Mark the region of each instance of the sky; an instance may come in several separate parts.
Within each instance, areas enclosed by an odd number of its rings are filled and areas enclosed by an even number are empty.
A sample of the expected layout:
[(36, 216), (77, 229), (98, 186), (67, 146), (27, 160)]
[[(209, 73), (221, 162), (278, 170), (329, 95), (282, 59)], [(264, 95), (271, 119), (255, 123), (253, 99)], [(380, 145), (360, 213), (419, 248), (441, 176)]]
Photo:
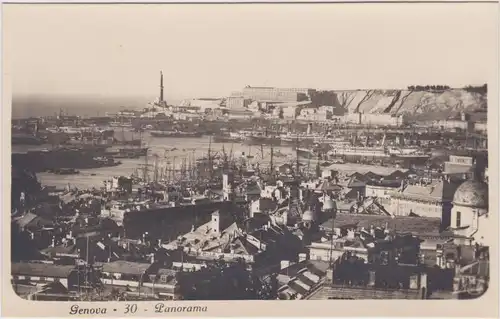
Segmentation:
[(4, 45), (8, 72), (13, 94), (66, 94), (121, 96), (158, 96), (160, 70), (164, 71), (165, 93), (168, 98), (212, 97), (225, 96), (246, 86), (309, 87), (322, 89), (401, 88), (414, 84), (446, 84), (453, 87), (486, 83), (492, 76), (498, 40), (497, 7), (493, 4), (357, 4), (176, 5), (59, 5), (4, 5)]

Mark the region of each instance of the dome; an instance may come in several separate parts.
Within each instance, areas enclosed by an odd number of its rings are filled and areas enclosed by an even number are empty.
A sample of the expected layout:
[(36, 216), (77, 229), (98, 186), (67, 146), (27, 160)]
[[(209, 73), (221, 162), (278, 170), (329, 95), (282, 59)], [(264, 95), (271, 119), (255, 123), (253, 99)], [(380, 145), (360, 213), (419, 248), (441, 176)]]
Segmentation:
[(316, 219), (316, 217), (313, 211), (309, 210), (307, 210), (303, 213), (302, 218), (302, 220), (305, 221), (315, 221)]
[(472, 207), (479, 208), (488, 208), (489, 201), (488, 200), (488, 186), (486, 183), (475, 181), (466, 181), (459, 186), (455, 192), (453, 199), (453, 204), (456, 205)]
[(324, 201), (323, 206), (323, 211), (333, 210), (336, 209), (336, 204), (332, 200), (328, 199)]

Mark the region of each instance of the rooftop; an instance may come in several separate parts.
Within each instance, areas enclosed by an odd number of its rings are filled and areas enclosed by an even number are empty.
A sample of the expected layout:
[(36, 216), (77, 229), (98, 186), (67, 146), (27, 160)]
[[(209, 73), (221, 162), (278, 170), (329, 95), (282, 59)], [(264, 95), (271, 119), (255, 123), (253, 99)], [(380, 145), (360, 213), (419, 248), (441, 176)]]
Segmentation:
[(489, 206), (488, 193), (488, 184), (482, 182), (470, 180), (463, 183), (457, 188), (454, 194), (453, 199), (453, 204), (457, 205), (481, 208), (486, 208)]
[(404, 188), (402, 192), (398, 192), (394, 194), (395, 197), (399, 197), (412, 198), (416, 200), (424, 200), (447, 201), (451, 201), (455, 192), (457, 185), (454, 183), (447, 182), (447, 181), (440, 180), (436, 182), (429, 185), (413, 185), (409, 184)]
[(114, 262), (104, 263), (102, 271), (109, 273), (115, 273), (135, 275), (141, 275), (145, 273), (151, 266), (151, 264), (147, 263), (130, 262), (128, 261), (119, 260)]
[(20, 263), (12, 263), (11, 274), (14, 275), (37, 276), (42, 277), (65, 278), (75, 269), (75, 266), (49, 264), (41, 263), (31, 263), (22, 262)]
[(364, 228), (368, 230), (372, 224), (375, 227), (386, 227), (386, 223), (388, 229), (400, 233), (409, 233), (415, 235), (420, 235), (439, 236), (440, 232), (441, 221), (440, 218), (422, 217), (416, 217), (398, 216), (394, 217), (388, 216), (361, 214), (346, 214), (338, 213), (335, 220), (331, 219), (323, 223), (321, 227), (326, 230), (331, 230), (332, 228), (355, 227), (358, 229)]

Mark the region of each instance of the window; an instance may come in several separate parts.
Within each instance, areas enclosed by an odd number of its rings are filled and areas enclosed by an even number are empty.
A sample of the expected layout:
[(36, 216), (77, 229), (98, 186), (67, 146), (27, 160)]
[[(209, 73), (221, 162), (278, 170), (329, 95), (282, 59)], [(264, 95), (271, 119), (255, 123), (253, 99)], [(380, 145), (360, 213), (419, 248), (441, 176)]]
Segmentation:
[(461, 213), (462, 212), (458, 211), (456, 213), (456, 227), (458, 227), (456, 228), (461, 227)]

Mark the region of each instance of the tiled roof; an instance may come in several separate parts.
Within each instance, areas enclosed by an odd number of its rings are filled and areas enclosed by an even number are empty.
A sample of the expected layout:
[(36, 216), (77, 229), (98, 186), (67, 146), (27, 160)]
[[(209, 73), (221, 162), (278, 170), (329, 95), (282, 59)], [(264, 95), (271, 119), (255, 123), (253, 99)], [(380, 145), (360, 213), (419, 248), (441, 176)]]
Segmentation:
[(405, 178), (409, 175), (409, 172), (406, 172), (406, 173), (399, 170), (397, 170), (395, 171), (389, 175), (384, 177), (385, 180), (397, 180)]
[(379, 179), (383, 176), (378, 174), (377, 174), (373, 172), (370, 171), (363, 175), (367, 178), (370, 179)]
[(489, 262), (484, 260), (480, 260), (475, 262), (460, 269), (460, 273), (466, 275), (472, 275), (485, 277), (489, 276)]
[[(210, 221), (197, 228), (192, 232), (187, 233), (182, 236), (183, 240), (181, 245), (196, 250), (198, 249), (206, 251), (214, 249), (221, 246), (226, 245), (231, 241), (238, 237), (241, 234), (238, 227), (235, 222), (225, 229), (219, 234), (214, 233), (211, 228), (212, 222)], [(177, 239), (168, 244), (170, 246), (177, 246)]]
[(304, 268), (316, 275), (321, 277), (325, 275), (329, 265), (327, 262), (317, 261), (307, 260), (309, 261), (305, 261), (290, 265), (289, 267), (285, 268), (280, 271), (281, 274), (286, 275), (290, 277), (294, 277)]
[(324, 191), (340, 191), (343, 189), (342, 186), (332, 183), (334, 182), (327, 181), (323, 181), (316, 189)]
[(440, 233), (440, 226), (441, 222), (440, 218), (418, 217), (396, 216), (397, 217), (375, 215), (355, 214), (344, 214), (338, 213), (334, 221), (331, 219), (323, 223), (321, 227), (328, 230), (332, 228), (332, 223), (335, 228), (340, 228), (350, 226), (354, 226), (358, 229), (364, 228), (368, 230), (372, 224), (375, 227), (385, 227), (386, 223), (389, 229), (400, 233), (410, 233), (416, 235), (433, 235), (438, 236)]
[(61, 245), (57, 245), (59, 246), (44, 248), (46, 249), (41, 250), (41, 252), (48, 255), (65, 254), (71, 254), (76, 253), (78, 254), (76, 245), (67, 245), (69, 246)]
[(140, 263), (121, 260), (103, 264), (103, 272), (111, 273), (115, 273), (135, 275), (140, 275), (146, 272), (151, 266), (151, 264), (145, 263)]
[(328, 263), (323, 262), (305, 261), (290, 266), (281, 270), (280, 279), (286, 281), (286, 279), (292, 277), (292, 279), (287, 282), (284, 289), (280, 288), (281, 292), (292, 293), (297, 293), (303, 296), (305, 296), (310, 293), (312, 288), (319, 282), (321, 278), (325, 276), (328, 267)]
[(29, 212), (17, 219), (16, 218), (16, 222), (19, 226), (20, 227), (25, 227), (39, 216)]
[(411, 198), (417, 200), (442, 201), (451, 201), (457, 187), (456, 183), (452, 183), (445, 181), (441, 180), (432, 184), (423, 186), (417, 185), (408, 185), (404, 188), (402, 192), (397, 192), (393, 194), (396, 197), (400, 197)]
[(347, 187), (350, 188), (358, 187), (362, 187), (366, 186), (366, 182), (358, 179), (356, 178), (351, 178), (349, 182)]
[(38, 263), (12, 263), (11, 271), (12, 275), (37, 276), (42, 277), (65, 278), (76, 268), (73, 266)]

